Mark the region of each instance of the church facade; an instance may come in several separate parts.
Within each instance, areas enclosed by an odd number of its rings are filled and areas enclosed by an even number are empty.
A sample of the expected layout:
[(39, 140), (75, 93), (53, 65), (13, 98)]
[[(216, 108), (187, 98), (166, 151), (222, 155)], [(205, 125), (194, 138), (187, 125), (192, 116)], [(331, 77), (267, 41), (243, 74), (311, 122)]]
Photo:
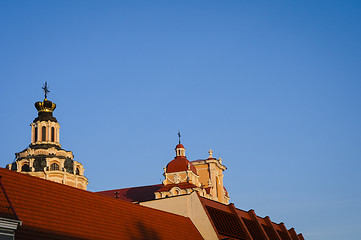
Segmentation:
[(89, 180), (84, 176), (84, 166), (75, 160), (72, 152), (62, 149), (59, 138), (60, 124), (53, 115), (56, 105), (47, 99), (47, 84), (43, 87), (45, 94), (44, 100), (35, 103), (38, 115), (31, 124), (31, 144), (25, 149), (17, 153), (15, 161), (0, 170), (0, 236), (10, 236), (7, 239), (47, 239), (184, 239), (224, 240), (229, 239), (254, 240), (304, 240), (303, 235), (297, 233), (293, 228), (287, 229), (283, 223), (272, 222), (269, 217), (258, 217), (253, 210), (245, 211), (238, 209), (232, 204), (227, 191), (223, 184), (224, 172), (227, 168), (223, 163), (221, 158), (214, 158), (211, 149), (207, 159), (191, 161), (187, 159), (185, 146), (179, 141), (175, 148), (175, 156), (164, 168), (164, 179), (160, 184), (130, 188), (116, 189), (98, 192), (85, 191)]

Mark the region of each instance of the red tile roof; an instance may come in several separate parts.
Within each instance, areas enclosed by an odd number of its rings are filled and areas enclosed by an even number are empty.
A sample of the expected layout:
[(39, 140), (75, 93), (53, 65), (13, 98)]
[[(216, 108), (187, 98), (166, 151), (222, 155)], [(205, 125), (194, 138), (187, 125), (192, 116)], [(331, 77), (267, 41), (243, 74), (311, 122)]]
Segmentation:
[(168, 164), (166, 167), (166, 172), (169, 173), (185, 171), (189, 170), (189, 169), (196, 174), (197, 174), (197, 171), (193, 164), (185, 157), (183, 156), (178, 156), (175, 158), (170, 162)]
[(183, 145), (179, 143), (178, 146), (177, 144), (175, 149), (180, 148), (184, 148), (184, 146)]
[(164, 185), (160, 184), (156, 184), (158, 185), (153, 185), (137, 187), (129, 188), (118, 189), (103, 191), (96, 192), (96, 193), (118, 199), (130, 202), (140, 202), (154, 200), (155, 196), (154, 192), (161, 188)]
[(0, 178), (0, 217), (3, 218), (7, 218), (11, 219), (18, 220), (18, 217), (8, 196), (8, 195), (1, 181), (1, 175)]
[(223, 238), (233, 239), (256, 240), (304, 240), (302, 234), (297, 234), (293, 228), (287, 230), (283, 223), (277, 224), (271, 221), (268, 217), (262, 218), (256, 215), (253, 210), (249, 210), (248, 212), (235, 208), (233, 204), (226, 205), (218, 202), (201, 197), (199, 197), (211, 221), (218, 233)]
[(237, 218), (234, 214), (223, 211), (212, 207), (206, 206), (206, 210), (207, 210), (214, 224), (216, 229), (220, 235), (229, 237), (233, 237), (239, 239), (247, 239), (246, 234), (244, 230), (239, 222)]
[(156, 192), (159, 192), (168, 191), (174, 187), (179, 187), (180, 189), (197, 188), (199, 188), (195, 185), (190, 183), (181, 183), (177, 184), (172, 184), (166, 185), (157, 190)]
[[(202, 237), (189, 219), (181, 216), (114, 199), (94, 193), (82, 190), (24, 174), (0, 168), (1, 180), (19, 218), (23, 223), (22, 227), (16, 231), (16, 239), (36, 239), (40, 240), (45, 239), (155, 239), (159, 240), (164, 239), (202, 239)], [(4, 213), (5, 209), (0, 209), (0, 213)]]

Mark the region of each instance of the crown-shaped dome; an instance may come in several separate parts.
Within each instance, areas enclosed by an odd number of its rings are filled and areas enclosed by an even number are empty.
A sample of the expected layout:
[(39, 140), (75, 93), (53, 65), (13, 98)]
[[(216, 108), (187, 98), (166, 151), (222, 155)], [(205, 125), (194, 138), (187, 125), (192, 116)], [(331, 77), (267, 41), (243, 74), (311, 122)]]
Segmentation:
[(39, 113), (40, 112), (53, 112), (55, 110), (56, 106), (56, 104), (46, 99), (44, 99), (41, 103), (40, 101), (35, 103), (35, 106)]
[(56, 106), (56, 104), (46, 99), (44, 99), (41, 103), (40, 101), (35, 103), (35, 106), (38, 111), (38, 117), (34, 119), (34, 123), (38, 121), (48, 121), (57, 122), (57, 120), (53, 115), (53, 111), (55, 110)]

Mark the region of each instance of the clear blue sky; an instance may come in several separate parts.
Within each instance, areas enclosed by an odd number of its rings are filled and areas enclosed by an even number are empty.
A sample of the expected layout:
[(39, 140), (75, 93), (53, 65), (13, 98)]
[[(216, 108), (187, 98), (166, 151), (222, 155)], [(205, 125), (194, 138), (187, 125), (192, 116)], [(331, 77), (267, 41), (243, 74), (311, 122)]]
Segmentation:
[(181, 130), (188, 160), (208, 157), (207, 151), (212, 148), (216, 157), (221, 157), (228, 169), (225, 173), (225, 184), (235, 205), (244, 210), (254, 209), (261, 217), (269, 215), (274, 222), (285, 222), (287, 228), (293, 227), (308, 239), (335, 240), (344, 239), (357, 240), (361, 239), (361, 59), (361, 1), (224, 1), (0, 1), (0, 109), (1, 115), (0, 162), (3, 167), (14, 160), (14, 153), (23, 150), (30, 142), (30, 124), (37, 114), (33, 104), (43, 97), (41, 87), (46, 80), (51, 88), (49, 98), (58, 105), (54, 113), (61, 125), (60, 140), (63, 148), (73, 151), (75, 159), (83, 163), (90, 182), (88, 189), (93, 191), (161, 183), (164, 166), (174, 157), (174, 147), (177, 143), (177, 131)]

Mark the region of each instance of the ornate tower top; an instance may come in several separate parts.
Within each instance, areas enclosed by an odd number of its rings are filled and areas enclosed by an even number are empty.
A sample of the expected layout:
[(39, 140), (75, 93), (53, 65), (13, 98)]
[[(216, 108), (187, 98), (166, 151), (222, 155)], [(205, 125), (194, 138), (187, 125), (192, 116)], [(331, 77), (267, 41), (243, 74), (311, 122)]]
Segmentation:
[(208, 151), (209, 155), (208, 159), (212, 159), (213, 157), (212, 153), (213, 155), (213, 151), (211, 149)]
[(56, 107), (56, 104), (46, 99), (49, 92), (47, 83), (46, 81), (42, 88), (44, 91), (44, 100), (35, 103), (35, 106), (38, 112), (38, 117), (36, 117), (31, 125), (31, 142), (28, 148), (15, 154), (16, 158), (15, 162), (7, 165), (7, 168), (16, 171), (61, 183), (82, 189), (87, 189), (88, 180), (84, 175), (84, 166), (79, 162), (74, 160), (73, 152), (62, 149), (59, 141), (60, 125), (52, 114)]
[(178, 131), (179, 143), (176, 147), (175, 149), (176, 153), (176, 157), (185, 157), (185, 149), (183, 145), (182, 145), (180, 140), (181, 136), (180, 131)]
[(38, 121), (48, 121), (57, 122), (56, 118), (54, 117), (53, 116), (53, 111), (55, 110), (56, 106), (56, 104), (48, 100), (47, 99), (47, 95), (50, 91), (48, 89), (47, 83), (46, 81), (44, 85), (42, 88), (44, 91), (44, 100), (41, 102), (39, 101), (35, 103), (35, 107), (38, 111), (38, 117), (34, 119), (34, 123)]

